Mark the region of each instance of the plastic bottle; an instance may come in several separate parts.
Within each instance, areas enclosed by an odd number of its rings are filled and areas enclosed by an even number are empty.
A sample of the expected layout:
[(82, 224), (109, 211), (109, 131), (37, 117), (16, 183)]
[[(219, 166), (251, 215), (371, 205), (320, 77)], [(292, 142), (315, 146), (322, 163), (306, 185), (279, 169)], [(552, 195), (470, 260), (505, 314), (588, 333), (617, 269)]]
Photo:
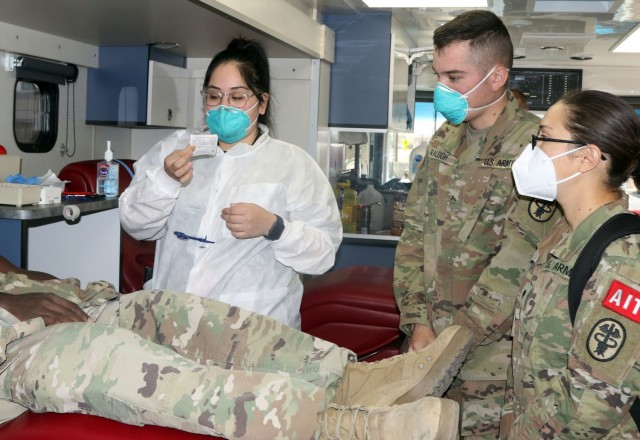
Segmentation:
[(340, 205), (340, 213), (343, 226), (343, 231), (346, 233), (353, 233), (357, 232), (357, 192), (350, 188), (349, 182), (339, 182), (336, 194), (337, 199)]
[(358, 205), (363, 205), (369, 215), (368, 223), (368, 227), (366, 227), (366, 232), (363, 231), (363, 227), (361, 224), (361, 233), (374, 233), (383, 229), (384, 213), (384, 205), (385, 203), (383, 195), (375, 189), (373, 183), (367, 182), (367, 187), (357, 195)]
[(108, 198), (118, 197), (119, 191), (119, 164), (113, 161), (113, 153), (111, 149), (111, 141), (107, 141), (107, 150), (105, 151), (104, 160), (99, 162), (97, 166), (97, 194), (103, 194)]

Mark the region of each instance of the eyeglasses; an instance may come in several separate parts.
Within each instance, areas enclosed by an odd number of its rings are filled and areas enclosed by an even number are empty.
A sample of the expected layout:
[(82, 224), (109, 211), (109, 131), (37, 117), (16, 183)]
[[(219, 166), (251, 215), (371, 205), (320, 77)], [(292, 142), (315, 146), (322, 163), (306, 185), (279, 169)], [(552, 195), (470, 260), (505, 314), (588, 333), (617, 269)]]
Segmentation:
[[(537, 142), (547, 142), (562, 143), (578, 145), (582, 146), (586, 146), (589, 144), (583, 142), (572, 140), (567, 140), (551, 138), (546, 137), (542, 136), (532, 135), (532, 139), (531, 142), (532, 148), (536, 147)], [(602, 153), (601, 158), (604, 161), (608, 160)]]
[(196, 237), (188, 235), (182, 232), (176, 231), (174, 231), (175, 236), (179, 239), (182, 240), (193, 240), (198, 241), (203, 243), (207, 243), (214, 244), (214, 243), (215, 242), (206, 240), (206, 236), (205, 238)]
[(201, 91), (201, 94), (203, 98), (203, 102), (208, 106), (217, 106), (221, 104), (223, 97), (228, 96), (229, 105), (235, 108), (241, 108), (245, 107), (250, 97), (263, 95), (260, 93), (255, 94), (251, 93), (248, 94), (240, 91), (222, 92), (218, 90), (208, 88)]

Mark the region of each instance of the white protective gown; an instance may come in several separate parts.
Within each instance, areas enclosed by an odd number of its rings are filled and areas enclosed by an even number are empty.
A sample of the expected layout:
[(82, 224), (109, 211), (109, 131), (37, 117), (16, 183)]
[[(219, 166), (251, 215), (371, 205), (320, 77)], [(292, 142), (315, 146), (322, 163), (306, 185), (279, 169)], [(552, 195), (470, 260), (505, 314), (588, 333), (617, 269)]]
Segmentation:
[[(293, 327), (300, 328), (300, 306), (303, 288), (298, 274), (322, 274), (333, 266), (337, 250), (342, 238), (342, 227), (336, 200), (329, 182), (313, 159), (300, 147), (270, 138), (267, 127), (261, 125), (261, 135), (252, 146), (241, 142), (225, 154), (218, 146), (216, 156), (193, 157), (193, 180), (183, 187), (164, 172), (163, 159), (172, 151), (187, 146), (191, 132), (179, 130), (158, 143), (135, 164), (135, 178), (120, 198), (120, 217), (123, 228), (137, 240), (157, 240), (153, 277), (144, 288), (184, 291), (218, 300), (269, 316)], [(285, 229), (280, 239), (272, 242), (263, 237), (248, 239), (235, 239), (220, 216), (223, 208), (239, 202), (257, 204), (284, 219)], [(198, 237), (204, 237), (215, 244), (177, 239), (175, 231)]]

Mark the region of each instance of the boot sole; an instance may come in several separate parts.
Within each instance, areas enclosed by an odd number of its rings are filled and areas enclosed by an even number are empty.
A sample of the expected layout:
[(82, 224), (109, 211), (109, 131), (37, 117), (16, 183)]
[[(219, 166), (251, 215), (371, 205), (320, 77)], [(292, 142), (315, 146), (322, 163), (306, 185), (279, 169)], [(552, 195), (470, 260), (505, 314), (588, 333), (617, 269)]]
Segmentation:
[[(410, 403), (424, 397), (428, 396), (441, 397), (451, 384), (454, 378), (460, 369), (473, 343), (473, 335), (471, 331), (462, 327), (452, 338), (448, 345), (443, 351), (426, 375), (424, 379), (408, 392), (394, 401), (394, 404)], [(457, 350), (448, 349), (453, 346), (459, 346)]]

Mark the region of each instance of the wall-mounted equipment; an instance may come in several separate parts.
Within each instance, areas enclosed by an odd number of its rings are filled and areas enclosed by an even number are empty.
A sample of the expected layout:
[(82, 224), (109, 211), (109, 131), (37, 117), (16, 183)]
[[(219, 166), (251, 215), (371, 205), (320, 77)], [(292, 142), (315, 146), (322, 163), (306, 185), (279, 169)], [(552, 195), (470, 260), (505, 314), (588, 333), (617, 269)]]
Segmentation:
[(519, 89), (527, 98), (527, 103), (530, 110), (546, 110), (552, 105), (564, 94), (570, 91), (582, 89), (582, 69), (559, 69), (537, 68), (514, 68), (510, 70), (509, 89)]
[(78, 70), (77, 65), (52, 61), (25, 56), (18, 56), (16, 59), (16, 77), (21, 80), (38, 81), (62, 85), (75, 82), (78, 76)]

